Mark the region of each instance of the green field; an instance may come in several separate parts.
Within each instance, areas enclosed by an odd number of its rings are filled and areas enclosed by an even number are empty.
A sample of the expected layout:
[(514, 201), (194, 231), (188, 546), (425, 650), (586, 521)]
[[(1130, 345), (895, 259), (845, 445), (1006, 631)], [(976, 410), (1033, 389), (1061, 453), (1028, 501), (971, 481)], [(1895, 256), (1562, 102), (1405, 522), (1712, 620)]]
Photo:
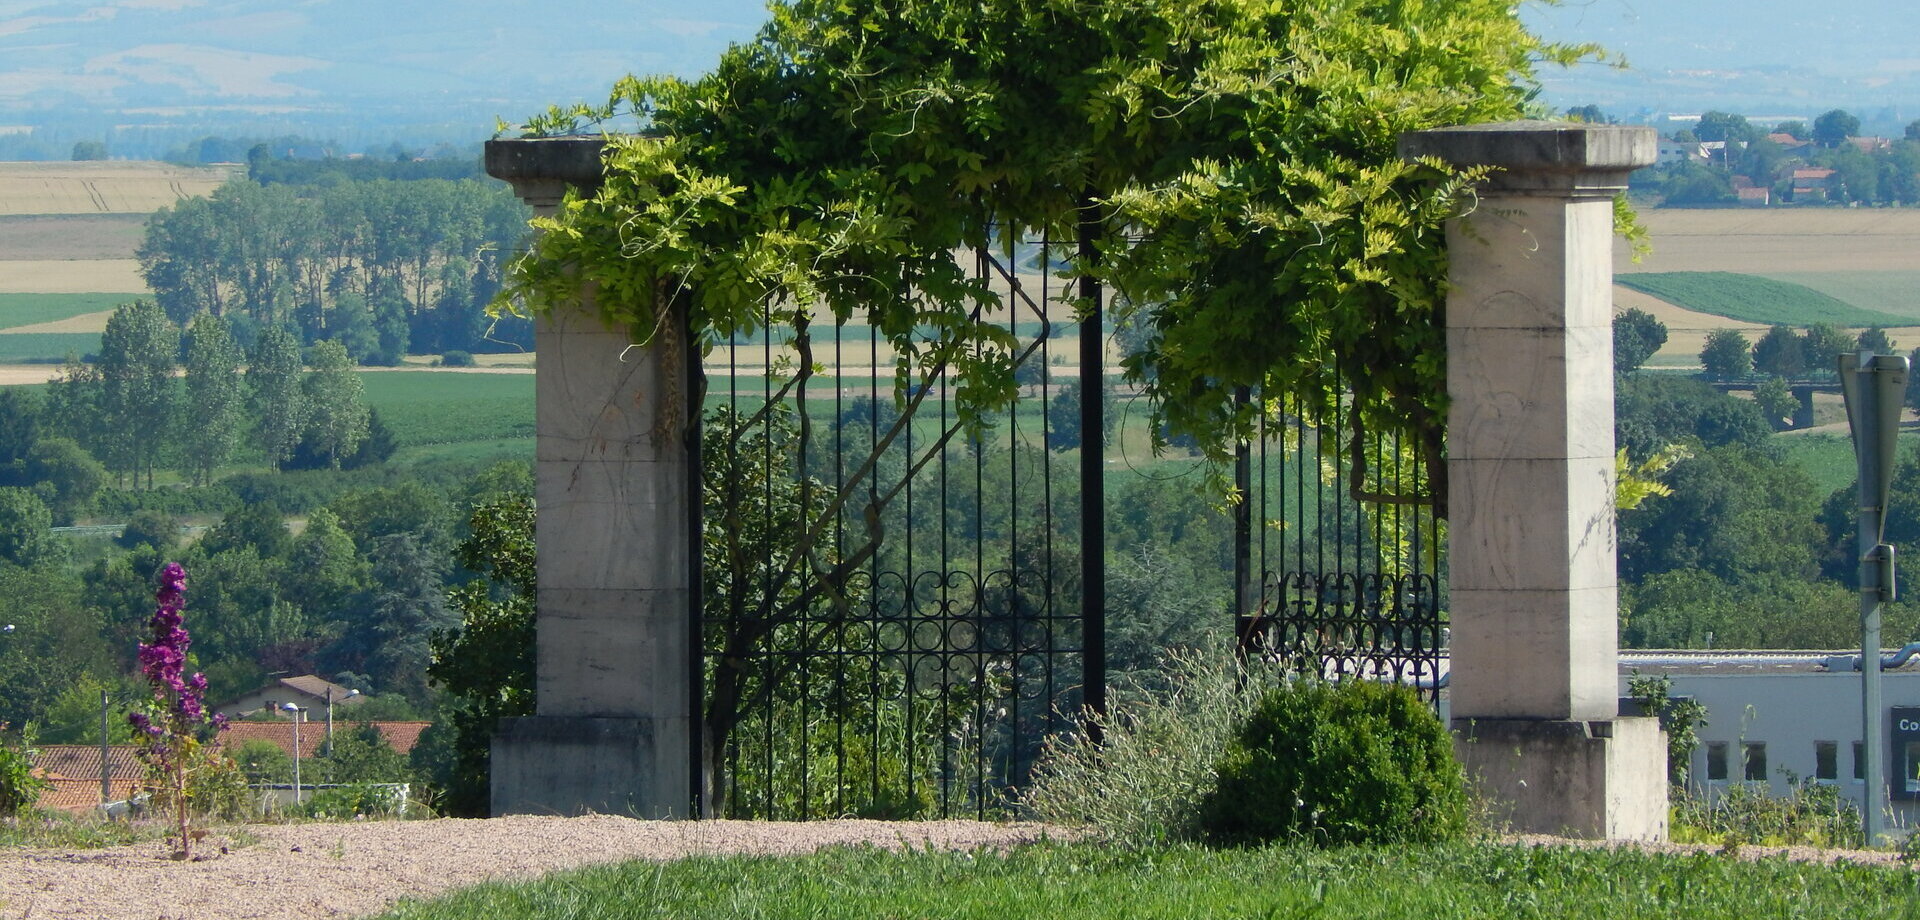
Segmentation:
[(529, 438), (534, 434), (534, 376), (529, 374), (452, 373), (429, 371), (382, 371), (360, 373), (369, 406), (377, 409), (403, 449), (423, 446)]
[(66, 319), (77, 316), (111, 310), (123, 303), (136, 299), (133, 295), (100, 293), (68, 294), (42, 294), (0, 293), (0, 330)]
[(1825, 322), (1844, 327), (1897, 326), (1914, 324), (1914, 317), (1867, 309), (1806, 286), (1753, 275), (1724, 272), (1662, 272), (1617, 274), (1615, 282), (1687, 309), (1752, 323), (1800, 326)]
[(542, 879), (497, 881), (428, 902), (404, 903), (378, 917), (399, 920), (487, 917), (496, 920), (588, 920), (705, 918), (945, 918), (956, 920), (1046, 917), (1055, 920), (1234, 918), (1631, 918), (1914, 917), (1914, 873), (1902, 867), (1755, 861), (1708, 853), (1681, 855), (1648, 853), (1629, 847), (1611, 849), (1463, 843), (1451, 846), (1314, 849), (1303, 847), (1210, 850), (1193, 847), (1110, 848), (1048, 845), (954, 853), (918, 849), (832, 848), (811, 855), (746, 857), (699, 856), (670, 862), (637, 861), (556, 874)]
[(97, 333), (37, 333), (15, 334), (0, 333), (0, 364), (47, 363), (60, 361), (70, 353), (80, 355), (98, 352), (101, 335)]
[(1920, 272), (1900, 271), (1864, 271), (1860, 272), (1815, 272), (1771, 273), (1765, 277), (1803, 286), (1846, 302), (1860, 308), (1892, 314), (1904, 318), (1902, 325), (1920, 325)]

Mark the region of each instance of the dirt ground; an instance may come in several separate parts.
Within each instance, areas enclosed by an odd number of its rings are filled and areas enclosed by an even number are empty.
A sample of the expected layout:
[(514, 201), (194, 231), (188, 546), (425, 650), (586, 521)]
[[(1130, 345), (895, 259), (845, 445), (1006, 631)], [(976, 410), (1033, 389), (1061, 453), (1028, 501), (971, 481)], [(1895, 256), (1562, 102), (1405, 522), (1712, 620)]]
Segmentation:
[(1648, 209), (1639, 213), (1654, 250), (1638, 264), (1632, 262), (1626, 242), (1615, 240), (1615, 272), (1720, 271), (1760, 274), (1791, 272), (1920, 271), (1920, 212), (1913, 209)]
[(148, 295), (149, 291), (137, 260), (128, 259), (61, 260), (37, 260), (29, 259), (0, 261), (0, 293), (120, 293)]
[[(803, 823), (739, 822), (646, 822), (607, 816), (575, 818), (531, 817), (409, 822), (318, 823), (248, 827), (257, 842), (220, 852), (216, 837), (207, 858), (188, 863), (171, 861), (163, 843), (85, 851), (35, 850), (0, 852), (0, 920), (75, 918), (94, 920), (297, 920), (358, 917), (379, 911), (404, 898), (423, 898), (489, 880), (524, 878), (594, 863), (721, 853), (789, 854), (838, 845), (965, 849), (1006, 846), (1065, 835), (1038, 825), (947, 821), (895, 823), (853, 820)], [(1795, 860), (1899, 865), (1894, 853), (1743, 846), (1736, 855), (1750, 860), (1782, 855)], [(1521, 837), (1510, 842), (1523, 845), (1605, 845), (1543, 837)], [(1649, 848), (1672, 852), (1717, 851), (1714, 846), (1668, 844)]]
[(1028, 842), (1044, 836), (1038, 825), (949, 821), (898, 823), (853, 820), (804, 823), (712, 822), (646, 822), (607, 815), (576, 818), (531, 817), (407, 822), (319, 823), (249, 827), (259, 842), (222, 852), (211, 846), (209, 858), (188, 863), (171, 861), (163, 844), (80, 851), (40, 850), (0, 852), (0, 919), (81, 918), (92, 920), (303, 920), (364, 916), (408, 897), (420, 898), (493, 879), (524, 878), (593, 863), (714, 853), (794, 854), (832, 845), (968, 849)]

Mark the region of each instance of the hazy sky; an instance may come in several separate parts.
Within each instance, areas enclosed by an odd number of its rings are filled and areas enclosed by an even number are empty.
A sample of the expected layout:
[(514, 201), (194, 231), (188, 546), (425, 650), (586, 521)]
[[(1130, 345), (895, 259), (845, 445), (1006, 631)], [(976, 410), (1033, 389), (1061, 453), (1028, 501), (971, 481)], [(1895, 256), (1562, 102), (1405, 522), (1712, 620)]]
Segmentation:
[[(243, 100), (248, 106), (327, 109), (457, 106), (516, 116), (541, 103), (600, 98), (611, 81), (625, 72), (697, 73), (709, 67), (728, 42), (748, 39), (765, 17), (762, 0), (541, 0), (84, 0), (0, 0), (0, 112), (96, 108), (135, 111)], [(1752, 114), (1804, 115), (1843, 105), (1870, 119), (1920, 117), (1920, 0), (1573, 0), (1556, 9), (1527, 2), (1522, 15), (1549, 38), (1598, 42), (1626, 57), (1631, 71), (1592, 66), (1543, 72), (1549, 102), (1560, 107), (1595, 101), (1617, 115), (1721, 108)]]

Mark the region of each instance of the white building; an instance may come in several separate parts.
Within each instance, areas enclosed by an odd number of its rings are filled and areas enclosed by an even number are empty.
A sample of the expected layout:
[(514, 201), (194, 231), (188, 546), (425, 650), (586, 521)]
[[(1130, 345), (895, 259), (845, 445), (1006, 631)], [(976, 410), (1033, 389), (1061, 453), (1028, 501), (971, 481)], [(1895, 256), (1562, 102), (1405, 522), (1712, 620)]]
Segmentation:
[[(1864, 798), (1863, 722), (1860, 673), (1854, 667), (1859, 653), (1797, 650), (1714, 651), (1621, 650), (1619, 696), (1628, 698), (1628, 681), (1635, 675), (1671, 677), (1673, 697), (1691, 697), (1706, 706), (1707, 724), (1698, 730), (1700, 742), (1688, 770), (1691, 791), (1710, 797), (1733, 785), (1762, 786), (1771, 794), (1785, 796), (1796, 782), (1835, 785), (1841, 796), (1859, 806)], [(1882, 672), (1882, 716), (1887, 749), (1885, 768), (1892, 828), (1920, 828), (1920, 654)], [(1439, 714), (1448, 718), (1447, 701), (1443, 693)]]

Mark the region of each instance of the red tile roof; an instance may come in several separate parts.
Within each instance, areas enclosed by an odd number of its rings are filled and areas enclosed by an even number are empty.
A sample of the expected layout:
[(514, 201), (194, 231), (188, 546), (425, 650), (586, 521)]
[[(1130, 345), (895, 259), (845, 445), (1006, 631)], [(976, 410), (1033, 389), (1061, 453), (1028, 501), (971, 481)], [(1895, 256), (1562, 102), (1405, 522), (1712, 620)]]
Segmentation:
[[(38, 745), (32, 762), (35, 767), (63, 777), (75, 779), (91, 779), (97, 791), (102, 749), (97, 745)], [(115, 780), (139, 780), (145, 777), (145, 766), (138, 761), (133, 745), (113, 745), (108, 747), (109, 776)]]
[[(85, 780), (55, 776), (49, 778), (52, 788), (42, 793), (35, 805), (39, 808), (72, 812), (86, 812), (94, 809), (101, 803), (99, 779)], [(111, 801), (125, 801), (140, 792), (140, 782), (113, 780)]]
[[(230, 722), (228, 728), (218, 736), (221, 744), (230, 753), (249, 741), (264, 740), (273, 743), (289, 756), (293, 755), (294, 723), (290, 721), (254, 722)], [(377, 728), (390, 746), (403, 755), (410, 753), (424, 730), (433, 723), (425, 721), (370, 722)], [(305, 722), (300, 724), (300, 755), (303, 760), (316, 755), (324, 739), (325, 722)], [(352, 730), (365, 723), (346, 722), (336, 719), (335, 733)]]
[(1835, 169), (1820, 167), (1794, 169), (1791, 177), (1796, 180), (1808, 179), (1819, 180), (1828, 178), (1835, 173)]

